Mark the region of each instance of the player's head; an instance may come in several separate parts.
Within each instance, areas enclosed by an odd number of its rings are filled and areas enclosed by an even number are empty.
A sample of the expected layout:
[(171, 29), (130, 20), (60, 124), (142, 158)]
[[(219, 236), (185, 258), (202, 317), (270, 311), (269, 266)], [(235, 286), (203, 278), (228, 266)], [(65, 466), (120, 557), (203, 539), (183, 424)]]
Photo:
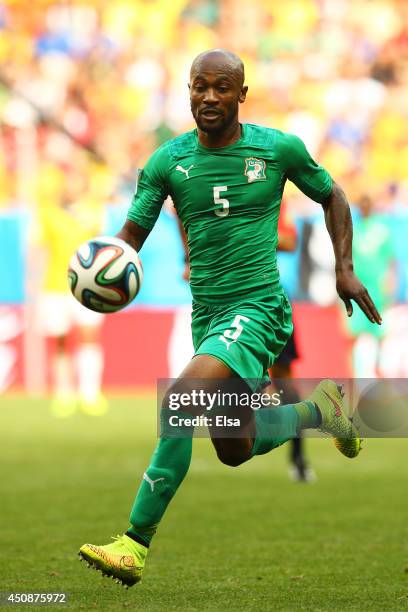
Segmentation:
[(244, 103), (248, 87), (244, 85), (244, 66), (242, 61), (236, 54), (220, 49), (215, 49), (201, 53), (195, 58), (191, 66), (189, 87), (191, 108), (193, 116), (199, 128), (205, 132), (222, 132), (231, 124), (238, 120), (238, 103)]
[(368, 217), (372, 214), (374, 205), (373, 201), (369, 194), (364, 194), (359, 198), (358, 202), (358, 206), (360, 210), (362, 217)]

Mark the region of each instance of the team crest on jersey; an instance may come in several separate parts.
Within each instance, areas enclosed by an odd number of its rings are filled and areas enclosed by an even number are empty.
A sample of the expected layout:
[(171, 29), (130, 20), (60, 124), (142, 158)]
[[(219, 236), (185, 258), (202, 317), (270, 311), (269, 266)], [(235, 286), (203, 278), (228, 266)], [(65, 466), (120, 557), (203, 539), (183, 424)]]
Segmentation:
[(266, 164), (264, 160), (256, 158), (250, 157), (245, 159), (245, 169), (244, 173), (248, 178), (249, 183), (253, 182), (257, 180), (266, 180), (265, 168), (266, 170)]

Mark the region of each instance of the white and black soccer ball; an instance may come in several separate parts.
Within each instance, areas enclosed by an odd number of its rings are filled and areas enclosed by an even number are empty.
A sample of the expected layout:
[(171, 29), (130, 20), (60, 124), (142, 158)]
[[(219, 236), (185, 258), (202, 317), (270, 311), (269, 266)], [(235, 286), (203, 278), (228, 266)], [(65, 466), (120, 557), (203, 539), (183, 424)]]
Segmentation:
[(116, 237), (100, 236), (86, 242), (81, 245), (71, 258), (68, 270), (68, 279), (71, 291), (74, 296), (82, 305), (96, 312), (107, 313), (119, 311), (128, 305), (136, 296), (140, 290), (143, 278), (143, 272), (142, 265), (137, 252), (124, 241)]

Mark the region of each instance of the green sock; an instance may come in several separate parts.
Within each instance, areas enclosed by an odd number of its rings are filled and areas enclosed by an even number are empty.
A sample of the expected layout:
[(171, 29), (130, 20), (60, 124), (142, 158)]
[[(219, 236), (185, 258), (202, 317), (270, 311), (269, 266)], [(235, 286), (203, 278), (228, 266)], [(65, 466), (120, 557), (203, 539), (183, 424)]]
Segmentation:
[[(176, 414), (168, 409), (164, 409), (161, 414), (161, 437), (152, 456), (151, 462), (143, 476), (130, 516), (131, 526), (128, 531), (130, 535), (136, 536), (137, 540), (148, 546), (167, 507), (187, 473), (191, 461), (192, 447), (193, 427), (170, 427), (168, 423), (168, 416)], [(177, 411), (177, 417), (185, 416), (191, 418), (191, 416)]]
[(313, 402), (300, 402), (295, 404), (290, 404), (273, 408), (264, 408), (257, 410), (255, 414), (256, 430), (256, 436), (252, 450), (252, 456), (264, 454), (283, 444), (290, 439), (297, 437), (302, 429), (306, 428), (317, 427), (320, 422), (320, 415), (316, 407)]
[(320, 425), (321, 421), (321, 416), (320, 412), (314, 402), (308, 401), (302, 401), (293, 405), (300, 418), (300, 429), (316, 428)]

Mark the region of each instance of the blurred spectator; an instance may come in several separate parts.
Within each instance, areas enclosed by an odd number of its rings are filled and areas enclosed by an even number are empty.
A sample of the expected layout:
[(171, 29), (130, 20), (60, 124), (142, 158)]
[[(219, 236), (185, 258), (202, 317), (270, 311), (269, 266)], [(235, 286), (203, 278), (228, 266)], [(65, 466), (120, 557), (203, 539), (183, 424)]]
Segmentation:
[[(87, 1), (80, 3), (41, 3), (28, 5), (20, 0), (0, 5), (0, 115), (3, 127), (0, 142), (0, 157), (12, 159), (18, 155), (19, 139), (15, 131), (34, 129), (34, 148), (40, 170), (47, 159), (47, 150), (40, 146), (45, 132), (58, 130), (79, 146), (85, 147), (107, 163), (114, 176), (119, 179), (144, 162), (157, 143), (173, 133), (187, 129), (192, 125), (186, 87), (189, 65), (194, 55), (208, 47), (226, 46), (241, 54), (246, 64), (250, 95), (242, 118), (295, 132), (304, 138), (313, 155), (317, 156), (346, 187), (361, 195), (355, 176), (360, 176), (360, 184), (374, 181), (379, 188), (385, 183), (404, 180), (408, 157), (407, 87), (408, 75), (408, 9), (405, 0), (386, 1), (306, 0), (281, 4), (262, 1), (255, 4), (246, 0), (120, 0), (114, 3)], [(0, 205), (13, 206), (19, 202), (21, 167), (15, 162), (8, 173), (0, 172)], [(71, 146), (63, 146), (57, 163), (70, 165), (73, 155)], [(397, 156), (391, 154), (397, 146), (401, 153)]]
[[(359, 204), (360, 215), (354, 221), (353, 255), (355, 271), (370, 294), (379, 311), (384, 315), (385, 310), (390, 304), (393, 293), (391, 273), (391, 265), (394, 258), (393, 244), (390, 231), (383, 217), (375, 212), (372, 198), (368, 194), (361, 197)], [(381, 362), (381, 342), (386, 332), (385, 323), (381, 326), (371, 324), (360, 309), (354, 307), (353, 317), (347, 319), (350, 331), (354, 339), (354, 343), (352, 351), (354, 375), (358, 378), (374, 378), (381, 374), (379, 366)]]
[[(107, 401), (101, 393), (103, 362), (103, 354), (99, 341), (98, 334), (103, 315), (91, 311), (80, 305), (69, 293), (67, 277), (67, 263), (79, 244), (92, 237), (101, 233), (102, 219), (97, 207), (93, 206), (90, 197), (93, 189), (87, 186), (86, 176), (75, 175), (65, 183), (61, 201), (54, 200), (52, 190), (43, 192), (43, 204), (39, 218), (40, 241), (44, 248), (46, 259), (46, 271), (44, 281), (44, 291), (39, 300), (38, 307), (38, 322), (40, 331), (47, 337), (51, 338), (51, 370), (53, 395), (51, 410), (55, 417), (70, 417), (79, 407), (88, 414), (98, 416), (107, 411)], [(78, 345), (73, 356), (69, 343), (70, 332), (75, 328), (79, 331)], [(50, 188), (52, 180), (45, 187)]]

